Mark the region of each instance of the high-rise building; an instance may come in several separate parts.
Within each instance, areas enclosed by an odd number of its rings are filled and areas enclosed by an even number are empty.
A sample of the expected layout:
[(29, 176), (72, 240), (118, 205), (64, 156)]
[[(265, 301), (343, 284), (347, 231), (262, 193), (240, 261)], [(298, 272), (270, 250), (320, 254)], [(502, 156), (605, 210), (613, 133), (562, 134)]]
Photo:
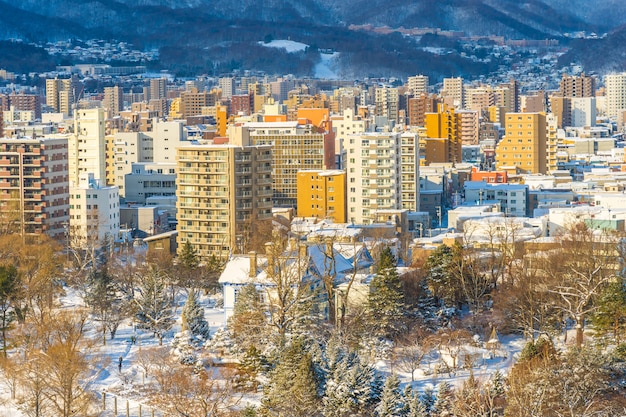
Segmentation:
[(190, 92), (182, 92), (180, 96), (180, 108), (181, 118), (185, 118), (202, 114), (202, 107), (216, 106), (216, 95), (206, 91), (199, 92), (194, 89)]
[(81, 172), (78, 185), (70, 187), (70, 226), (73, 244), (86, 248), (101, 248), (110, 246), (119, 234), (120, 226), (120, 209), (118, 187), (104, 185), (102, 180), (95, 179), (93, 173)]
[(222, 92), (222, 99), (228, 99), (235, 95), (236, 87), (236, 82), (234, 77), (220, 77), (219, 80), (219, 87)]
[(34, 94), (27, 94), (21, 93), (17, 94), (13, 93), (14, 94), (6, 95), (0, 97), (0, 110), (5, 111), (10, 111), (11, 107), (19, 111), (29, 111), (33, 112), (36, 119), (41, 119), (41, 96)]
[(68, 79), (46, 79), (46, 104), (52, 108), (57, 112), (67, 115), (71, 115), (73, 110), (73, 105), (80, 95), (81, 89), (78, 80), (73, 77)]
[(122, 87), (118, 86), (112, 87), (104, 87), (104, 97), (102, 101), (102, 106), (107, 112), (109, 118), (116, 116), (123, 110), (124, 106), (123, 95), (123, 91)]
[(272, 146), (196, 145), (178, 147), (177, 160), (177, 214), (178, 246), (180, 250), (187, 241), (193, 245), (201, 259), (207, 260), (213, 255), (224, 260), (230, 253), (248, 253), (249, 243), (260, 222), (271, 221), (272, 213)]
[(443, 85), (442, 89), (440, 93), (445, 103), (456, 108), (462, 108), (464, 101), (464, 95), (463, 80), (460, 76), (455, 78), (443, 78)]
[(335, 168), (334, 134), (331, 130), (320, 132), (318, 127), (311, 124), (301, 124), (297, 122), (264, 122), (260, 123), (246, 123), (242, 125), (229, 127), (229, 143), (240, 146), (257, 145), (273, 145), (273, 201), (275, 207), (295, 207), (297, 203), (297, 172), (301, 170), (318, 170)]
[(407, 84), (408, 93), (414, 97), (418, 97), (422, 94), (428, 94), (429, 80), (428, 76), (424, 75), (417, 75), (415, 76), (408, 77)]
[(349, 221), (359, 224), (369, 224), (374, 222), (376, 210), (395, 210), (401, 208), (401, 145), (401, 134), (397, 132), (374, 132), (351, 135), (346, 138), (347, 160), (347, 216)]
[(431, 112), (436, 112), (438, 101), (436, 96), (422, 93), (417, 97), (408, 98), (408, 124), (411, 126), (424, 126), (425, 120), (425, 114)]
[(391, 122), (398, 122), (399, 114), (399, 93), (397, 88), (389, 87), (380, 87), (375, 89), (375, 115), (385, 117)]
[(346, 155), (344, 143), (347, 136), (365, 132), (367, 127), (367, 121), (359, 116), (354, 114), (354, 110), (350, 109), (345, 109), (342, 116), (331, 116), (332, 125), (335, 135), (335, 166), (339, 169), (345, 169), (345, 165)]
[(278, 80), (269, 83), (270, 92), (275, 101), (282, 103), (288, 99), (288, 95), (289, 91), (293, 89), (295, 85), (293, 80), (279, 78)]
[(462, 162), (462, 143), (460, 135), (461, 127), (460, 118), (452, 107), (451, 108), (444, 104), (440, 104), (436, 113), (426, 113), (425, 118), (425, 137), (426, 143), (419, 146), (424, 149), (425, 164), (446, 162), (451, 163), (458, 163)]
[(239, 115), (248, 116), (254, 113), (254, 93), (247, 93), (249, 94), (237, 95), (231, 95), (231, 114), (237, 116)]
[(461, 141), (462, 145), (477, 145), (479, 137), (479, 112), (471, 110), (462, 110), (457, 112), (456, 111), (457, 125), (457, 129), (458, 135)]
[(346, 179), (346, 175), (345, 171), (339, 170), (304, 170), (297, 173), (297, 190), (298, 194), (297, 199), (297, 213), (299, 217), (314, 217), (320, 219), (331, 219), (335, 223), (346, 223), (346, 190), (345, 185)]
[(571, 99), (571, 126), (575, 127), (596, 126), (596, 101), (595, 97), (575, 97)]
[(419, 211), (420, 203), (419, 170), (420, 161), (419, 152), (419, 139), (417, 133), (405, 132), (400, 136), (400, 174), (401, 208), (411, 211)]
[(606, 115), (613, 118), (617, 119), (619, 114), (626, 109), (626, 72), (621, 73), (606, 74), (605, 78), (606, 106)]
[(95, 179), (105, 185), (106, 177), (106, 156), (105, 123), (104, 109), (100, 108), (94, 109), (82, 109), (76, 111), (74, 122), (74, 134), (70, 135), (68, 149), (69, 171), (70, 187), (79, 185), (79, 176), (84, 173), (93, 173)]
[(551, 108), (551, 112), (556, 118), (557, 125), (560, 130), (564, 128), (572, 125), (571, 114), (571, 98), (557, 95), (552, 95), (550, 98)]
[(167, 98), (167, 78), (161, 78), (159, 79), (151, 79), (149, 86), (149, 100), (155, 100)]
[(69, 221), (68, 144), (67, 136), (52, 138), (0, 138), (0, 206), (3, 214), (14, 218), (16, 225), (15, 231), (30, 234), (45, 233), (54, 238), (62, 239), (65, 233), (64, 225)]
[(547, 152), (548, 154), (546, 117), (545, 113), (507, 113), (505, 124), (506, 133), (497, 146), (496, 151), (496, 169), (516, 169), (528, 173), (547, 173)]
[(560, 84), (559, 92), (562, 97), (595, 97), (595, 80), (593, 77), (587, 76), (584, 73), (579, 76), (574, 76), (563, 74)]

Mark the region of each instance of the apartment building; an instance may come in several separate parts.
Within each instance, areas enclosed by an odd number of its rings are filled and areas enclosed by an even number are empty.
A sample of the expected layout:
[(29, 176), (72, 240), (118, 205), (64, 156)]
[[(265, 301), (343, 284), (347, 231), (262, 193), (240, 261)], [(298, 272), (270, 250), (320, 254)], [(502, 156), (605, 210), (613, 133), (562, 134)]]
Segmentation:
[(270, 145), (273, 149), (272, 175), (273, 187), (273, 202), (275, 207), (297, 207), (297, 172), (301, 170), (335, 169), (335, 135), (332, 130), (322, 131), (316, 126), (310, 124), (295, 122), (253, 122), (229, 126), (229, 143), (239, 146), (253, 146)]
[(501, 170), (506, 169), (508, 170), (514, 167), (525, 173), (540, 173), (545, 174), (547, 171), (547, 142), (546, 117), (545, 113), (507, 113), (505, 123), (506, 134), (496, 147), (496, 168)]
[(176, 181), (178, 229), (177, 244), (181, 249), (187, 240), (195, 247), (201, 259), (208, 260), (212, 255), (224, 260), (231, 253), (243, 253), (248, 251), (248, 244), (260, 222), (272, 220), (272, 147), (268, 145), (259, 146), (211, 145), (189, 145), (178, 148), (177, 157), (177, 177)]
[(331, 219), (335, 223), (346, 223), (346, 175), (345, 171), (339, 170), (304, 170), (297, 173), (297, 191), (298, 189), (297, 205), (298, 209), (296, 214), (300, 217), (314, 217), (320, 219)]
[(347, 152), (347, 193), (348, 221), (359, 224), (370, 224), (374, 221), (376, 210), (401, 209), (401, 159), (401, 134), (397, 132), (372, 132), (347, 136), (345, 145)]
[(45, 233), (54, 238), (62, 239), (65, 233), (64, 226), (69, 220), (68, 136), (45, 138), (0, 138), (0, 205), (2, 213), (18, 221), (15, 230), (27, 235)]

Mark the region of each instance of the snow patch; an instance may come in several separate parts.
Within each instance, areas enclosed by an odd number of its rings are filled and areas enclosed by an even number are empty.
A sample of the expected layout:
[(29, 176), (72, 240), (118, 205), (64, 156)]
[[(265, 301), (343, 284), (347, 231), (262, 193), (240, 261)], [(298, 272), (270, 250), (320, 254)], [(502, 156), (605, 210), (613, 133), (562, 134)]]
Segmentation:
[(259, 42), (259, 44), (266, 47), (277, 48), (282, 48), (286, 49), (288, 53), (304, 51), (308, 46), (307, 44), (289, 40), (272, 40), (270, 43)]

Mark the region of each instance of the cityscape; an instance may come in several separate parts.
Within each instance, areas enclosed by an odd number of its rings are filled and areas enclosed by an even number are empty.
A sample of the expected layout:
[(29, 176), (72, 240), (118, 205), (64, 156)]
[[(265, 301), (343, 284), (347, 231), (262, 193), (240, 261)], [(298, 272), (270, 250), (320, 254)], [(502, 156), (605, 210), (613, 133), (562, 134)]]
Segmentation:
[[(439, 43), (421, 47), (441, 59), (454, 52), (489, 72), (443, 75), (414, 66), (414, 74), (349, 78), (339, 51), (275, 37), (257, 41), (267, 55), (318, 54), (311, 75), (273, 74), (259, 68), (220, 68), (220, 74), (155, 68), (161, 58), (159, 48), (139, 48), (126, 41), (97, 39), (32, 43), (60, 63), (54, 70), (22, 72), (0, 68), (0, 313), (3, 354), (0, 360), (0, 416), (400, 416), (626, 416), (626, 72), (588, 70), (581, 62), (563, 62), (569, 51), (557, 40), (470, 36), (460, 31), (413, 29), (402, 36), (438, 36)], [(397, 32), (385, 26), (358, 25), (349, 30), (377, 33)], [(575, 40), (602, 39), (608, 35), (579, 31), (564, 36)], [(446, 46), (442, 39), (455, 39), (455, 47)]]

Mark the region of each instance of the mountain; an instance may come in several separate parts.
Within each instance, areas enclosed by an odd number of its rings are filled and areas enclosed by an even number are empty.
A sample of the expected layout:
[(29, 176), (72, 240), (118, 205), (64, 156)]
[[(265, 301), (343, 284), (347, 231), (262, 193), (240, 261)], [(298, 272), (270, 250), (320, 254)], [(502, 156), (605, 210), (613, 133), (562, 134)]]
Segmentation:
[[(604, 33), (626, 22), (626, 13), (613, 13), (626, 8), (617, 0), (591, 4), (586, 0), (348, 0), (242, 0), (234, 2), (220, 2), (209, 0), (47, 0), (22, 0), (18, 2), (0, 1), (0, 39), (18, 38), (26, 41), (39, 42), (72, 39), (112, 39), (129, 42), (139, 48), (160, 48), (162, 66), (176, 69), (180, 74), (199, 72), (217, 73), (239, 68), (261, 69), (270, 72), (309, 75), (319, 58), (317, 47), (340, 51), (340, 72), (359, 77), (371, 75), (410, 74), (417, 71), (430, 73), (435, 77), (454, 75), (473, 75), (496, 68), (495, 63), (471, 61), (454, 50), (443, 57), (419, 48), (417, 39), (388, 34), (350, 30), (351, 25), (387, 26), (391, 28), (438, 28), (464, 32), (469, 35), (498, 35), (516, 39), (563, 39), (563, 33), (582, 31)], [(313, 46), (298, 54), (276, 51), (271, 54), (257, 42), (268, 39), (291, 39)], [(601, 19), (602, 12), (611, 14), (611, 19)]]

